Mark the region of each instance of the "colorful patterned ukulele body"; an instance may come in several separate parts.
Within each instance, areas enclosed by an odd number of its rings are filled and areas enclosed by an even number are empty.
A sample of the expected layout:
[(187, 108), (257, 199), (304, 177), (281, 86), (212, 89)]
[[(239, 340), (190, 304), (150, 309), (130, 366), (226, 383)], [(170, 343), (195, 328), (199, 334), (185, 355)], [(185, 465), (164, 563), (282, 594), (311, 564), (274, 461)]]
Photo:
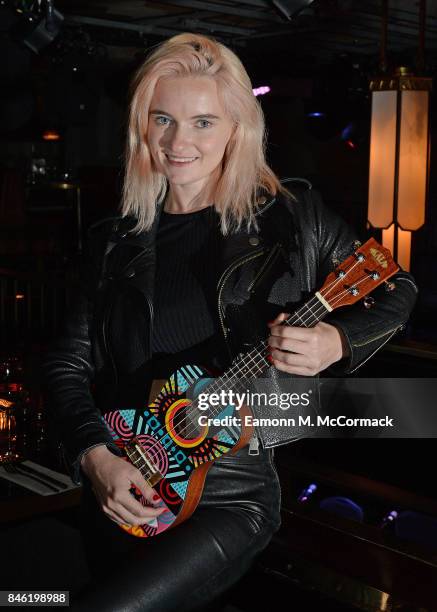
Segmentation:
[[(198, 408), (190, 418), (189, 409), (192, 404), (191, 398), (195, 398), (211, 381), (206, 372), (197, 366), (185, 366), (171, 375), (164, 385), (156, 399), (144, 410), (122, 409), (106, 413), (103, 417), (110, 430), (114, 441), (120, 448), (125, 450), (128, 458), (142, 473), (147, 481), (161, 498), (166, 511), (148, 523), (138, 526), (122, 526), (126, 531), (138, 537), (148, 537), (155, 536), (173, 526), (181, 514), (185, 514), (183, 521), (191, 514), (197, 504), (197, 499), (192, 510), (187, 514), (189, 484), (192, 484), (198, 468), (205, 465), (203, 479), (194, 486), (194, 496), (200, 498), (204, 479), (211, 462), (235, 448), (241, 437), (241, 427), (230, 419), (232, 426), (200, 427), (198, 420)], [(237, 414), (234, 406), (229, 405), (213, 416), (221, 420), (225, 417), (232, 417)], [(137, 488), (134, 495), (144, 506), (148, 504)]]

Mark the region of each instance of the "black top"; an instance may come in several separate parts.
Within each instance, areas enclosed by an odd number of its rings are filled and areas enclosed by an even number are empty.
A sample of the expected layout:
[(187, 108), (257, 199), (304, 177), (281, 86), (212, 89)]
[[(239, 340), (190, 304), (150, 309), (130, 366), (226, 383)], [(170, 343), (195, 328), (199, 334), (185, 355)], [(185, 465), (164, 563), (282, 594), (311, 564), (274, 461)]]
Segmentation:
[(223, 365), (224, 345), (219, 325), (216, 294), (222, 237), (219, 227), (219, 217), (212, 206), (194, 212), (182, 214), (161, 213), (156, 240), (156, 274), (154, 286), (154, 320), (152, 345), (154, 374), (154, 378), (164, 378), (181, 365), (190, 364), (209, 366), (219, 364)]

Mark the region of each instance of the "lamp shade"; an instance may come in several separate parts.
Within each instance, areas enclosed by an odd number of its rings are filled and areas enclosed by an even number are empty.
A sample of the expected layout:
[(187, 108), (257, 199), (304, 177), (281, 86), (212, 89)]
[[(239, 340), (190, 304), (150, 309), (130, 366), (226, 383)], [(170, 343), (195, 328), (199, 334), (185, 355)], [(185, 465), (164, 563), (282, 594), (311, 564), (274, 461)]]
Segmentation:
[(431, 88), (431, 79), (414, 77), (401, 67), (394, 77), (371, 80), (370, 87), (372, 94), (372, 108), (369, 176), (368, 221), (375, 228), (383, 228), (383, 244), (392, 251), (395, 258), (408, 271), (410, 264), (411, 237), (410, 232), (418, 229), (425, 223), (425, 208), (427, 192), (429, 148), (429, 92)]
[(425, 222), (425, 209), (427, 185), (428, 147), (428, 117), (429, 95), (428, 91), (403, 91), (400, 95), (401, 114), (400, 125), (398, 185), (397, 220), (398, 224), (402, 229), (413, 231), (419, 229)]
[(397, 113), (397, 92), (391, 91), (377, 91), (372, 94), (372, 109), (369, 180), (368, 220), (375, 228), (387, 228), (393, 223), (394, 213), (394, 200), (396, 153)]

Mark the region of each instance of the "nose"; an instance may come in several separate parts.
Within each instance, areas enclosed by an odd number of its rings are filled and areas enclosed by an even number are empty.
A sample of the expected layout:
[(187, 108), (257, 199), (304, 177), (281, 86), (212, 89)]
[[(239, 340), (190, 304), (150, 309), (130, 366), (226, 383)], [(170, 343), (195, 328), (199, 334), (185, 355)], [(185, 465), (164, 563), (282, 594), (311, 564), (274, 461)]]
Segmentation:
[(164, 138), (164, 144), (167, 150), (176, 153), (181, 153), (186, 152), (187, 148), (192, 142), (192, 138), (187, 128), (181, 125), (168, 126), (170, 127), (165, 131)]

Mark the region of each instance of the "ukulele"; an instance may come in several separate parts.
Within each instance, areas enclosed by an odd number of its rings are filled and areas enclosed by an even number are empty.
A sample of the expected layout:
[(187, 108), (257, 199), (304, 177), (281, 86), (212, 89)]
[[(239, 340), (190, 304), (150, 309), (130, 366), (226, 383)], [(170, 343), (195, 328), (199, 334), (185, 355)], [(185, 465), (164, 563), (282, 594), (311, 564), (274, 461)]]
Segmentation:
[[(142, 525), (119, 525), (123, 529), (135, 537), (152, 537), (178, 525), (191, 516), (200, 500), (208, 470), (216, 459), (229, 452), (233, 454), (248, 444), (254, 433), (254, 427), (244, 423), (250, 421), (251, 409), (243, 405), (238, 412), (234, 405), (200, 407), (199, 397), (236, 388), (241, 378), (246, 381), (260, 377), (270, 367), (267, 339), (261, 341), (245, 354), (239, 356), (220, 377), (212, 379), (206, 370), (196, 365), (186, 365), (180, 368), (165, 381), (160, 381), (160, 390), (155, 399), (145, 408), (139, 410), (121, 409), (105, 413), (102, 417), (118, 447), (123, 450), (124, 458), (137, 467), (162, 500), (159, 504), (166, 509), (157, 517)], [(397, 272), (399, 268), (392, 258), (390, 252), (371, 238), (328, 275), (321, 289), (282, 324), (312, 327), (334, 309), (355, 303)], [(134, 485), (129, 492), (144, 505), (150, 505)], [(229, 423), (221, 425), (208, 425), (211, 421)]]

